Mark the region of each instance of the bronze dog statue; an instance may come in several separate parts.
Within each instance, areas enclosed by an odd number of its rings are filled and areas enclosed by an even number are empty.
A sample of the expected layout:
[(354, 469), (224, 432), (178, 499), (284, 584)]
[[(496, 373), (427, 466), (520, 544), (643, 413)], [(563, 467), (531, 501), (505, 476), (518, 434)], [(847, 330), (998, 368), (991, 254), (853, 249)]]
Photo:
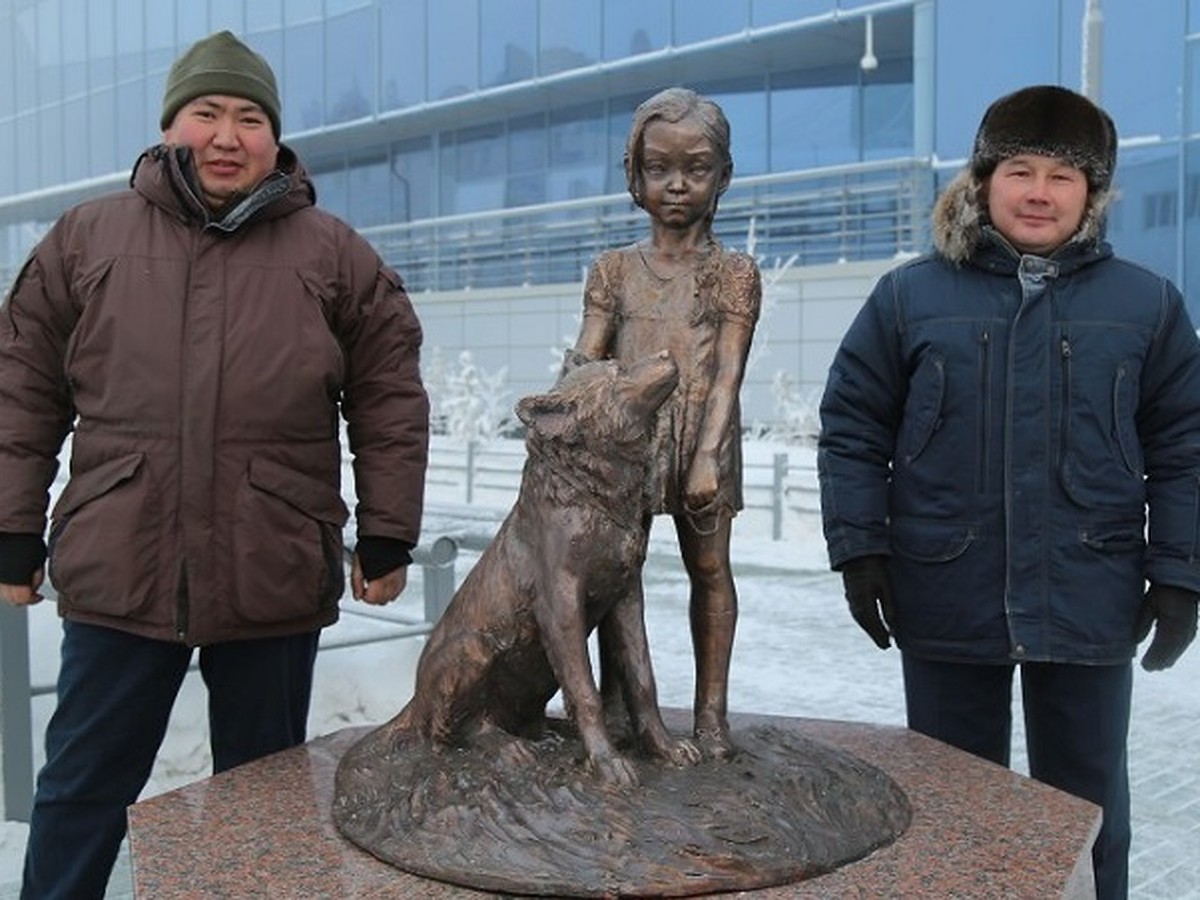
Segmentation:
[(665, 351), (623, 370), (613, 361), (590, 362), (566, 374), (549, 393), (521, 399), (516, 411), (527, 430), (527, 459), (516, 504), (434, 628), (419, 659), (413, 699), (384, 728), (397, 742), (416, 735), (447, 746), (469, 744), (494, 728), (518, 737), (537, 737), (544, 725), (547, 704), (561, 686), (567, 714), (578, 729), (587, 768), (609, 783), (628, 785), (637, 782), (635, 769), (613, 746), (589, 657), (587, 639), (603, 618), (616, 650), (619, 683), (641, 751), (679, 766), (699, 761), (699, 751), (690, 741), (673, 739), (661, 719), (643, 620), (641, 574), (646, 552), (642, 491), (655, 412), (677, 384), (677, 368)]

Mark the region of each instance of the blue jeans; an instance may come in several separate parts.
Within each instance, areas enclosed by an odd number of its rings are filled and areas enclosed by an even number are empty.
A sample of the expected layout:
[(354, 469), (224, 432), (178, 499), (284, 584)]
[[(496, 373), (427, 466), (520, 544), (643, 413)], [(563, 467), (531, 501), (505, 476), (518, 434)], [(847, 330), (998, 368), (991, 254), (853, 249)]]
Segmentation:
[[(1098, 900), (1123, 900), (1128, 894), (1128, 855), (1131, 837), (1127, 744), (1132, 698), (1132, 664), (1098, 666), (1028, 663), (1020, 664), (1029, 771), (1034, 779), (1095, 803), (1103, 808), (1103, 823), (1092, 850)], [(902, 655), (908, 727), (1001, 765), (1010, 765), (1013, 665), (979, 665), (937, 662), (914, 658), (908, 653)]]
[[(106, 628), (65, 621), (57, 689), (58, 703), (46, 730), (46, 762), (38, 777), (25, 860), (22, 900), (102, 898), (126, 830), (126, 807), (135, 802), (147, 781), (167, 728), (170, 713), (191, 658), (192, 647), (153, 640)], [(214, 773), (304, 742), (319, 631), (292, 636), (224, 643), (200, 648), (200, 670), (208, 690), (210, 735)]]

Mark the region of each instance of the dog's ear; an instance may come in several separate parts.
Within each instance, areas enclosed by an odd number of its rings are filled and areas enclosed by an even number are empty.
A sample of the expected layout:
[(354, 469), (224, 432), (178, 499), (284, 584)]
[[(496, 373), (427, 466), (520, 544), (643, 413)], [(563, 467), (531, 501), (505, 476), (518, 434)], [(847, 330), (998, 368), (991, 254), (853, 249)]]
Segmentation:
[(553, 438), (561, 438), (572, 433), (577, 427), (576, 403), (556, 393), (551, 393), (525, 397), (518, 401), (516, 408), (517, 416), (524, 425), (538, 435)]

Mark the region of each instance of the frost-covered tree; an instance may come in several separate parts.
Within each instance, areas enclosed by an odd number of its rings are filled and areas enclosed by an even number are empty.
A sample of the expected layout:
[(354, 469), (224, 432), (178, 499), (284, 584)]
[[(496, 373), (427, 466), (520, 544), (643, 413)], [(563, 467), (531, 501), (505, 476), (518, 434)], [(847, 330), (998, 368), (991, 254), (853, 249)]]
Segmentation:
[(469, 349), (459, 353), (457, 369), (452, 370), (441, 363), (440, 354), (435, 352), (425, 381), (431, 400), (431, 417), (448, 435), (465, 443), (490, 441), (499, 436), (513, 424), (509, 394), (505, 388), (507, 377), (507, 367), (490, 374), (475, 364)]

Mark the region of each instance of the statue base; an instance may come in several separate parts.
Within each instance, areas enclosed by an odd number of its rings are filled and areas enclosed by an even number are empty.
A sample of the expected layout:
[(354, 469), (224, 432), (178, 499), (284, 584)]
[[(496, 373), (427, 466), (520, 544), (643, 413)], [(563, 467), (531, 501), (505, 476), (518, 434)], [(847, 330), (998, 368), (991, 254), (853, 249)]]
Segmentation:
[[(755, 891), (755, 898), (795, 898), (881, 895), (896, 896), (1025, 896), (1079, 898), (1094, 896), (1090, 849), (1100, 823), (1099, 807), (908, 730), (891, 726), (753, 715), (733, 715), (730, 720), (736, 732), (763, 726), (852, 755), (889, 776), (911, 805), (911, 824), (895, 841), (823, 875)], [(415, 875), (382, 861), (340, 835), (332, 817), (335, 773), (342, 756), (374, 729), (347, 728), (295, 748), (135, 804), (129, 808), (129, 839), (136, 896), (397, 896), (411, 899), (479, 897), (477, 890)], [(669, 709), (663, 716), (673, 730), (687, 729), (691, 714)]]

